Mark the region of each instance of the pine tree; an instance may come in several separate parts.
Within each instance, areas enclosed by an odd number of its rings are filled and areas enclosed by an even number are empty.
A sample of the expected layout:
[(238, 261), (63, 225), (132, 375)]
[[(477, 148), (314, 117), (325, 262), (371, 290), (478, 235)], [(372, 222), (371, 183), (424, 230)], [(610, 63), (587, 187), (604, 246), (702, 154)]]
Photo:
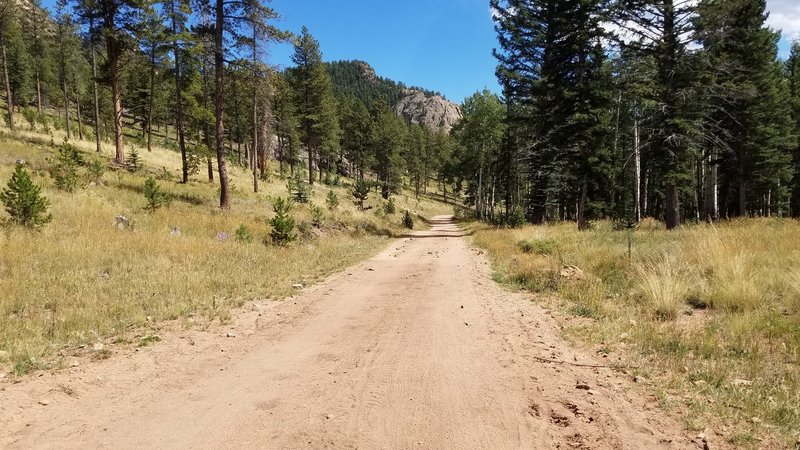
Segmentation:
[(795, 218), (800, 218), (800, 41), (795, 41), (792, 46), (790, 56), (787, 62), (787, 73), (789, 80), (789, 92), (792, 111), (792, 116), (794, 124), (794, 135), (795, 137), (793, 158), (794, 174), (791, 189), (790, 215)]
[(720, 178), (726, 216), (744, 216), (751, 212), (769, 216), (786, 204), (791, 174), (791, 129), (788, 92), (784, 85), (783, 74), (777, 59), (777, 43), (781, 35), (766, 27), (766, 0), (731, 0), (724, 2), (705, 0), (699, 5), (698, 33), (706, 53), (711, 82), (707, 84), (711, 105), (709, 125), (722, 150), (718, 159)]
[(147, 208), (152, 212), (161, 207), (170, 204), (170, 195), (163, 191), (156, 181), (154, 177), (148, 177), (145, 182), (143, 193), (147, 203)]
[(16, 22), (16, 18), (17, 6), (14, 0), (0, 0), (0, 56), (2, 57), (3, 75), (3, 81), (5, 90), (6, 116), (7, 123), (10, 129), (14, 130), (14, 97), (12, 92), (10, 72), (9, 44), (13, 35)]
[(393, 193), (398, 193), (401, 187), (403, 162), (401, 153), (406, 142), (406, 125), (380, 98), (373, 107), (370, 146), (375, 157), (374, 171), (377, 175), (381, 189), (381, 194), (384, 199), (388, 199)]
[(294, 231), (295, 225), (295, 221), (290, 215), (292, 208), (292, 204), (291, 200), (280, 198), (276, 198), (273, 205), (273, 211), (276, 215), (269, 221), (272, 227), (271, 236), (272, 242), (278, 245), (285, 245), (296, 240), (296, 235)]
[(295, 42), (295, 49), (292, 59), (296, 66), (291, 72), (290, 78), (295, 96), (296, 109), (300, 125), (300, 140), (307, 149), (309, 161), (309, 183), (313, 185), (315, 159), (321, 180), (323, 167), (330, 172), (336, 162), (339, 148), (339, 127), (335, 100), (333, 96), (330, 77), (323, 64), (319, 44), (311, 35), (305, 26)]
[(21, 164), (17, 164), (11, 179), (6, 187), (0, 194), (0, 200), (4, 205), (12, 223), (30, 228), (39, 228), (52, 220), (52, 215), (47, 213), (49, 202), (45, 197), (40, 194), (40, 188), (33, 183), (28, 173)]
[(698, 113), (693, 90), (697, 73), (691, 65), (688, 48), (692, 35), (696, 6), (693, 2), (682, 0), (615, 0), (613, 4), (613, 20), (621, 29), (620, 43), (624, 49), (641, 58), (652, 58), (654, 69), (654, 89), (648, 93), (648, 100), (660, 106), (649, 120), (651, 128), (650, 161), (651, 179), (658, 175), (663, 201), (663, 216), (668, 229), (676, 229), (682, 224), (681, 186), (689, 185), (692, 180), (692, 163), (697, 140)]
[(295, 166), (299, 161), (299, 149), (300, 145), (299, 124), (294, 103), (294, 95), (284, 74), (275, 74), (271, 79), (273, 84), (272, 111), (274, 123), (274, 132), (277, 139), (277, 153), (279, 160), (281, 173), (285, 173), (284, 165), (288, 163), (291, 175), (294, 175)]

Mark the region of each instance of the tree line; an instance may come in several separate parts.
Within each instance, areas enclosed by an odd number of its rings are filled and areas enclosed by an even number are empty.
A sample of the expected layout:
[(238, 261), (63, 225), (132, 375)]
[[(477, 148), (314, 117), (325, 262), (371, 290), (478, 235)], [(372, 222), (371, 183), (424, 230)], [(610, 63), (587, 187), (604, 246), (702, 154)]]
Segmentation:
[(477, 94), (472, 101), (478, 114), (467, 109), (466, 124), (459, 141), (474, 148), (475, 160), (470, 181), (479, 215), (502, 221), (521, 217), (536, 224), (551, 220), (574, 220), (582, 230), (595, 218), (613, 218), (630, 225), (647, 216), (662, 219), (671, 230), (685, 222), (751, 216), (800, 216), (800, 43), (794, 43), (787, 61), (777, 58), (780, 33), (766, 26), (767, 13), (765, 0), (538, 0), (490, 0), (499, 44), (495, 52), (498, 63), (497, 75), (503, 90), (503, 101), (489, 93)]
[[(151, 150), (154, 145), (169, 147), (181, 152), (183, 184), (205, 167), (208, 180), (220, 184), (220, 207), (229, 208), (231, 203), (227, 167), (231, 163), (251, 168), (254, 191), (268, 175), (269, 156), (276, 155), (282, 173), (298, 177), (305, 173), (308, 183), (331, 181), (338, 174), (350, 175), (379, 189), (385, 199), (401, 190), (403, 183), (410, 182), (418, 196), (428, 191), (430, 184), (444, 184), (443, 172), (453, 148), (449, 135), (407, 123), (393, 114), (393, 106), (403, 95), (404, 84), (358, 73), (368, 65), (358, 62), (323, 63), (319, 44), (305, 27), (298, 36), (276, 28), (278, 13), (261, 0), (59, 0), (53, 12), (43, 8), (39, 0), (0, 0), (0, 38), (6, 106), (6, 122), (12, 129), (18, 125), (15, 116), (22, 115), (33, 129), (48, 131), (51, 126), (66, 130), (67, 138), (94, 139), (99, 153), (104, 141), (113, 143), (115, 164), (131, 164), (127, 149), (132, 145)], [(294, 43), (293, 67), (279, 71), (264, 59), (271, 43), (288, 41)], [(46, 112), (58, 111), (56, 119)]]

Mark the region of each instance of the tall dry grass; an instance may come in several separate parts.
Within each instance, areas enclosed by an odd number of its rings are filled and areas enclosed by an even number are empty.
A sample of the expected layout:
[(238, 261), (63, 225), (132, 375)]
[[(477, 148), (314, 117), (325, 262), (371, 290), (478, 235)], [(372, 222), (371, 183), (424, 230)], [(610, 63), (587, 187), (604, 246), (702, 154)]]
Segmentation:
[[(598, 223), (588, 232), (579, 233), (573, 224), (559, 224), (513, 230), (480, 229), (475, 235), (475, 244), (489, 250), (499, 281), (536, 292), (556, 293), (564, 300), (563, 307), (566, 314), (585, 317), (567, 328), (567, 335), (579, 342), (617, 352), (630, 365), (639, 367), (638, 372), (657, 381), (655, 388), (664, 406), (681, 415), (688, 427), (698, 430), (713, 426), (726, 435), (733, 446), (792, 446), (800, 436), (800, 305), (800, 222), (780, 219), (746, 219), (712, 225), (698, 223), (670, 233), (657, 223), (650, 220), (634, 231), (615, 231), (610, 223)], [(579, 267), (586, 275), (578, 279), (561, 277), (560, 269), (566, 265)], [(536, 246), (535, 241), (545, 241), (556, 250), (548, 254), (525, 251)], [(628, 240), (632, 241), (632, 253), (628, 256)]]
[[(332, 188), (339, 196), (340, 206), (334, 214), (327, 211), (321, 228), (311, 227), (311, 205), (297, 205), (292, 213), (300, 228), (300, 241), (283, 249), (268, 243), (274, 196), (288, 197), (286, 181), (273, 174), (270, 182), (262, 182), (260, 194), (251, 193), (249, 173), (235, 166), (230, 169), (234, 189), (232, 210), (224, 213), (217, 208), (217, 187), (204, 181), (204, 173), (197, 174), (189, 185), (178, 184), (179, 154), (158, 148), (151, 153), (139, 149), (144, 168), (136, 173), (108, 170), (100, 182), (70, 194), (56, 190), (46, 170), (55, 149), (7, 139), (0, 141), (0, 185), (5, 186), (17, 159), (24, 159), (51, 203), (53, 221), (38, 233), (11, 227), (0, 227), (0, 370), (20, 373), (58, 363), (54, 355), (65, 346), (89, 344), (168, 319), (199, 315), (215, 320), (227, 320), (231, 309), (253, 299), (277, 299), (291, 294), (296, 283), (305, 285), (378, 252), (393, 234), (402, 232), (400, 213), (389, 216), (382, 212), (382, 201), (373, 195), (370, 199), (371, 211), (358, 212), (351, 200), (348, 187), (314, 186), (311, 202), (324, 208), (326, 195)], [(174, 198), (170, 206), (148, 213), (142, 191), (146, 176), (160, 176), (159, 184)], [(448, 207), (429, 200), (417, 200), (407, 194), (395, 198), (399, 212), (408, 209), (424, 216), (448, 211)], [(252, 242), (238, 242), (234, 231), (243, 224), (255, 236)], [(128, 230), (115, 227), (115, 216), (125, 215), (133, 225)], [(92, 146), (85, 142), (78, 145), (90, 158)]]

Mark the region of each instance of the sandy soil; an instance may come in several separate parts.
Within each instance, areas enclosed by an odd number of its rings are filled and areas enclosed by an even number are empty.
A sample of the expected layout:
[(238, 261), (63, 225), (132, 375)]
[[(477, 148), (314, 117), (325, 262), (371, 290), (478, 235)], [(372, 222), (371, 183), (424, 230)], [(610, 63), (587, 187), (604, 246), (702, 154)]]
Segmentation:
[(231, 325), (222, 329), (175, 331), (161, 336), (162, 341), (143, 349), (122, 351), (105, 361), (80, 360), (76, 367), (32, 376), (18, 383), (0, 380), (0, 448), (426, 448), (441, 449), (568, 448), (617, 449), (698, 448), (676, 423), (659, 411), (653, 400), (630, 389), (632, 382), (611, 369), (580, 366), (604, 364), (602, 359), (572, 349), (559, 338), (555, 320), (523, 294), (509, 293), (492, 283), (485, 255), (471, 248), (447, 217), (437, 218), (432, 230), (397, 241), (386, 251), (282, 302), (255, 303), (237, 313)]

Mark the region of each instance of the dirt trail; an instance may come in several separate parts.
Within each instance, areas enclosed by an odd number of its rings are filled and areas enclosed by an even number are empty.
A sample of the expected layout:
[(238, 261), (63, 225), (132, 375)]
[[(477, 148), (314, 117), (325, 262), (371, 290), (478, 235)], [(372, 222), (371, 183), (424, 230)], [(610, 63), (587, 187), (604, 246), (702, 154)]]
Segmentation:
[(456, 448), (460, 449), (551, 448), (695, 448), (676, 423), (664, 417), (651, 402), (627, 390), (631, 383), (609, 370), (543, 362), (541, 358), (571, 363), (596, 364), (595, 358), (570, 349), (559, 339), (555, 321), (522, 295), (505, 292), (491, 281), (485, 257), (469, 247), (449, 218), (437, 218), (432, 230), (395, 242), (389, 250), (285, 301), (253, 305), (237, 314), (231, 326), (210, 332), (193, 330), (168, 333), (154, 346), (37, 377), (15, 384), (0, 384), (0, 448)]

